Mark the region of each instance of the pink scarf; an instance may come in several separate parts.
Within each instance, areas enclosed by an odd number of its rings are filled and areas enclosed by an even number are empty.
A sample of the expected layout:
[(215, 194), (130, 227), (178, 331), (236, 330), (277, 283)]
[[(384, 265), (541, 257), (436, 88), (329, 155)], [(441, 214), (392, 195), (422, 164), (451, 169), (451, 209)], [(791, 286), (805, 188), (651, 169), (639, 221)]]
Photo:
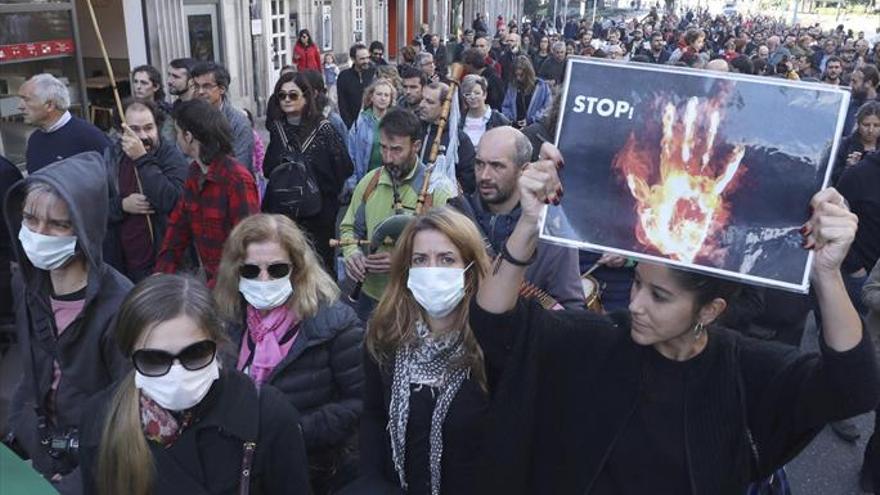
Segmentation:
[(278, 343), (292, 326), (299, 324), (300, 319), (297, 313), (284, 306), (277, 307), (264, 316), (260, 316), (260, 311), (247, 304), (247, 330), (242, 339), (241, 348), (238, 360), (237, 369), (243, 370), (251, 355), (248, 343), (248, 336), (255, 344), (254, 354), (249, 369), (249, 374), (257, 385), (262, 385), (277, 365), (284, 359), (298, 336), (298, 328), (292, 338), (283, 344)]

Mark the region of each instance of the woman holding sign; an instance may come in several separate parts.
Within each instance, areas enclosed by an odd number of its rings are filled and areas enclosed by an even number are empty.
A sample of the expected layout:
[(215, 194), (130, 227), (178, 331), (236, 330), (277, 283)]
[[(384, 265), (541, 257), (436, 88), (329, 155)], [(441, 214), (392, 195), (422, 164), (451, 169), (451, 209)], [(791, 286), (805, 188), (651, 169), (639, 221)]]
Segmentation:
[(552, 160), (527, 165), (520, 181), (522, 216), (508, 240), (498, 266), (484, 279), (470, 313), (470, 323), (484, 353), (487, 370), (504, 369), (494, 396), (493, 430), (486, 446), (491, 455), (484, 476), (484, 493), (605, 493), (743, 494), (751, 481), (765, 478), (797, 454), (828, 422), (872, 410), (880, 397), (880, 381), (869, 338), (863, 338), (862, 322), (849, 301), (839, 269), (855, 234), (857, 221), (835, 189), (827, 189), (815, 195), (811, 203), (813, 214), (802, 230), (805, 248), (815, 251), (811, 278), (825, 321), (819, 354), (801, 354), (794, 348), (754, 340), (714, 326), (736, 290), (729, 282), (646, 262), (637, 267), (628, 312), (607, 318), (588, 313), (554, 312), (518, 301), (517, 288), (536, 249), (539, 217), (543, 203), (558, 202), (562, 192)]

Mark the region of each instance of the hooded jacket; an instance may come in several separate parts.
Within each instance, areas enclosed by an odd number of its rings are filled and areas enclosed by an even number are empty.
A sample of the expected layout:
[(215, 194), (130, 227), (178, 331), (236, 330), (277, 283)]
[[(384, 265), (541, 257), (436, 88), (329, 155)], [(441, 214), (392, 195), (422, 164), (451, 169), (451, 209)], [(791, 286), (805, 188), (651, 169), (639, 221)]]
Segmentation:
[(60, 380), (54, 396), (54, 414), (47, 425), (61, 431), (79, 425), (84, 403), (91, 397), (124, 375), (130, 366), (118, 348), (113, 337), (114, 318), (132, 285), (124, 276), (102, 261), (102, 244), (106, 230), (108, 211), (108, 187), (101, 155), (96, 152), (85, 152), (60, 161), (41, 169), (15, 185), (6, 197), (4, 211), (9, 231), (17, 234), (21, 230), (23, 204), (28, 186), (40, 182), (50, 185), (67, 204), (77, 241), (77, 252), (87, 260), (88, 276), (83, 310), (59, 337), (50, 300), (51, 286), (49, 272), (33, 267), (19, 241), (13, 242), (12, 249), (21, 269), (13, 277), (15, 321), (23, 359), (23, 374), (15, 392), (11, 406), (10, 426), (21, 446), (30, 454), (35, 469), (45, 475), (70, 472), (77, 464), (71, 458), (53, 459), (40, 444), (35, 407), (37, 401), (44, 412), (53, 377), (53, 361), (57, 361), (60, 371)]
[[(179, 150), (174, 142), (170, 142), (161, 137), (158, 148), (134, 161), (140, 179), (144, 194), (150, 202), (155, 212), (150, 218), (153, 231), (153, 258), (157, 254), (163, 240), (168, 216), (175, 207), (182, 192), (184, 183), (188, 175), (189, 165), (186, 158)], [(125, 156), (118, 139), (104, 151), (104, 160), (109, 180), (108, 230), (104, 244), (105, 261), (118, 270), (124, 269), (122, 247), (120, 243), (120, 228), (126, 214), (122, 208), (122, 197), (119, 191), (119, 173), (121, 161)]]

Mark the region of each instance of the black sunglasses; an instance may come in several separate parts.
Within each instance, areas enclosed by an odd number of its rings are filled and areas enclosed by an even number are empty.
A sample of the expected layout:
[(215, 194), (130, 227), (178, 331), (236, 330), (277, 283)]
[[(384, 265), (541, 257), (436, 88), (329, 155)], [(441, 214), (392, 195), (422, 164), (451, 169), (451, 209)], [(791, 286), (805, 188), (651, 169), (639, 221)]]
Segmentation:
[(188, 346), (175, 355), (162, 350), (150, 349), (141, 349), (133, 353), (132, 360), (135, 369), (144, 376), (153, 377), (163, 376), (168, 373), (175, 359), (187, 370), (194, 371), (202, 369), (209, 365), (214, 360), (216, 353), (216, 342), (209, 340), (203, 340)]
[(297, 101), (301, 97), (300, 93), (294, 92), (286, 92), (280, 91), (276, 94), (279, 100), (285, 100), (289, 99), (291, 101)]
[[(267, 266), (266, 270), (270, 277), (274, 279), (279, 279), (289, 276), (292, 267), (290, 263), (275, 263)], [(261, 273), (262, 269), (259, 265), (251, 264), (242, 264), (239, 270), (239, 273), (242, 278), (249, 279), (256, 279)]]

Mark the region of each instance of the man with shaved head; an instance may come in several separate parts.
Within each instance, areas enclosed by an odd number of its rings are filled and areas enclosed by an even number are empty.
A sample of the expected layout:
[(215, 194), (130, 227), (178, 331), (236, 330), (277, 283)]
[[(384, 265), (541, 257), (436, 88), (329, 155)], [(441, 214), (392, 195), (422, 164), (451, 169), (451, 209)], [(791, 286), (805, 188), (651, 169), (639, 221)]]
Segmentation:
[[(456, 202), (465, 213), (472, 218), (495, 254), (500, 253), (518, 220), (521, 213), (518, 179), (523, 169), (527, 166), (532, 154), (532, 145), (523, 133), (508, 125), (488, 130), (482, 137), (478, 146), (474, 169), (477, 191)], [(537, 256), (526, 272), (526, 280), (549, 294), (566, 308), (584, 308), (584, 296), (580, 281), (577, 250), (557, 245), (541, 243), (537, 250)]]

